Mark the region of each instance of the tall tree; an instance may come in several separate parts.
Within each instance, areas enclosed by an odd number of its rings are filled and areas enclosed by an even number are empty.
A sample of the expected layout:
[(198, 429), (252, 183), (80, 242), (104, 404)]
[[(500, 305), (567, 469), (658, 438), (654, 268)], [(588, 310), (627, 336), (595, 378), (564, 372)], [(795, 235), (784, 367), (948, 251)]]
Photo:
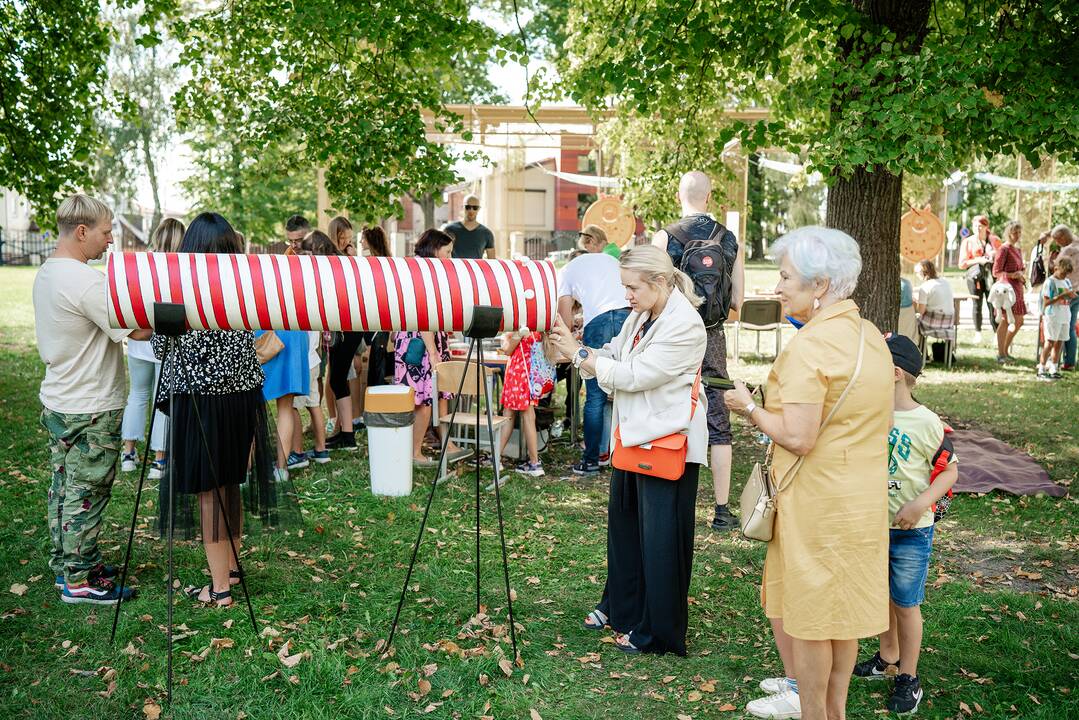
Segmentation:
[(59, 3), (42, 0), (0, 0), (0, 187), (8, 187), (28, 197), (42, 224), (49, 224), (57, 194), (88, 183), (90, 159), (99, 141), (91, 109), (91, 98), (100, 96), (105, 78), (104, 68), (109, 45), (107, 28), (100, 19), (98, 0), (75, 0)]
[(237, 121), (225, 115), (212, 124), (201, 123), (188, 134), (187, 143), (191, 150), (193, 172), (180, 183), (196, 211), (211, 210), (221, 213), (254, 244), (268, 244), (282, 239), (283, 221), (292, 214), (307, 214), (310, 218), (318, 202), (314, 167), (306, 164), (304, 153), (296, 149), (299, 143), (277, 142), (257, 148), (237, 140), (242, 134)]
[[(569, 94), (590, 107), (618, 106), (625, 114), (669, 118), (673, 134), (690, 133), (709, 109), (756, 104), (771, 108), (769, 120), (735, 124), (714, 133), (713, 152), (737, 134), (748, 151), (772, 146), (803, 154), (830, 182), (826, 223), (850, 233), (860, 244), (865, 268), (855, 296), (866, 316), (883, 329), (895, 328), (898, 310), (898, 241), (903, 173), (942, 177), (980, 153), (1023, 154), (1035, 164), (1043, 153), (1075, 159), (1079, 149), (1079, 20), (1071, 3), (1054, 0), (992, 0), (975, 4), (958, 0), (793, 0), (783, 3), (748, 3), (741, 0), (656, 0), (648, 3), (612, 4), (604, 0), (572, 0), (570, 34), (558, 61)], [(631, 42), (610, 32), (615, 26), (630, 29)]]
[[(488, 53), (498, 39), (495, 32), (469, 15), (470, 3), (462, 0), (431, 3), (421, 0), (338, 2), (334, 0), (251, 0), (216, 7), (176, 26), (185, 46), (182, 58), (192, 76), (176, 98), (180, 119), (186, 124), (213, 124), (223, 111), (238, 118), (236, 141), (250, 147), (281, 146), (297, 138), (295, 168), (324, 167), (327, 188), (336, 205), (348, 208), (353, 217), (371, 222), (401, 210), (398, 199), (417, 189), (442, 187), (455, 180), (450, 150), (427, 136), (428, 129), (461, 129), (461, 119), (443, 108), (443, 86), (464, 58)], [(424, 110), (431, 119), (430, 127), (425, 123)]]
[[(34, 207), (41, 224), (49, 225), (60, 194), (91, 184), (92, 157), (102, 144), (99, 129), (92, 110), (103, 93), (106, 79), (105, 67), (110, 45), (109, 28), (101, 16), (99, 0), (0, 0), (0, 187), (8, 187), (26, 196)], [(117, 0), (114, 4), (123, 8), (138, 4), (147, 23), (173, 7), (175, 0)]]
[(98, 153), (94, 185), (115, 195), (133, 195), (135, 182), (141, 174), (146, 177), (150, 186), (153, 205), (151, 233), (160, 221), (162, 213), (159, 170), (162, 154), (169, 145), (174, 133), (173, 114), (170, 99), (177, 86), (177, 75), (174, 63), (178, 49), (173, 40), (158, 27), (160, 23), (153, 20), (146, 24), (138, 11), (124, 8), (107, 8), (105, 16), (111, 27), (113, 40), (108, 61), (108, 80), (105, 96), (106, 101), (99, 109), (99, 119), (106, 146)]

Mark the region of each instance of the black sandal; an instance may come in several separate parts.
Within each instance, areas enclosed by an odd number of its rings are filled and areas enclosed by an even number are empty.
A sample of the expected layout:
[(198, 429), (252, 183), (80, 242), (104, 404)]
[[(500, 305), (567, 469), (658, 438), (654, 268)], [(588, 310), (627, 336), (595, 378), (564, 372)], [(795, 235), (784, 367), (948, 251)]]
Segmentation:
[[(213, 590), (212, 585), (206, 586), (189, 586), (182, 591), (192, 600), (197, 603), (207, 606), (211, 606), (223, 608), (231, 607), (232, 603), (231, 591), (229, 590), (218, 592)], [(209, 600), (203, 601), (199, 597), (203, 588), (208, 588)], [(225, 600), (229, 602), (225, 604), (221, 603)]]

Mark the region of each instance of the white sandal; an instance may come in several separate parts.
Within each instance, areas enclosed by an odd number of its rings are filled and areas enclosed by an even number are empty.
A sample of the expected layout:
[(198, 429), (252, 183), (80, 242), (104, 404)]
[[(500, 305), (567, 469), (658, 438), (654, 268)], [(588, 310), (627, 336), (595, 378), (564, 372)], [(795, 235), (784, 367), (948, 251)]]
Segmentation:
[(583, 626), (586, 630), (597, 631), (603, 631), (607, 625), (609, 618), (599, 610), (592, 610), (583, 622)]

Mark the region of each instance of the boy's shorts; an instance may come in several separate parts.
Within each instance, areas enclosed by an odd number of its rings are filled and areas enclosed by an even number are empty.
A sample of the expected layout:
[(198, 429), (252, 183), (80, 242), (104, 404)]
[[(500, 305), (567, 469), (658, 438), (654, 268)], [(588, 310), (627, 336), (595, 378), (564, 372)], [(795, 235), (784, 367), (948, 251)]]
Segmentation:
[(934, 531), (934, 525), (922, 528), (915, 528), (908, 530), (890, 529), (889, 560), (889, 585), (891, 601), (897, 606), (906, 608), (918, 606), (924, 602), (926, 584)]
[(1060, 341), (1065, 342), (1069, 340), (1070, 334), (1070, 317), (1067, 313), (1058, 320), (1055, 316), (1047, 315), (1044, 316), (1044, 327), (1045, 335), (1047, 340), (1056, 342)]
[(319, 388), (319, 367), (310, 368), (310, 389), (308, 394), (304, 396), (297, 395), (293, 400), (293, 405), (295, 409), (299, 409), (317, 407), (321, 404)]

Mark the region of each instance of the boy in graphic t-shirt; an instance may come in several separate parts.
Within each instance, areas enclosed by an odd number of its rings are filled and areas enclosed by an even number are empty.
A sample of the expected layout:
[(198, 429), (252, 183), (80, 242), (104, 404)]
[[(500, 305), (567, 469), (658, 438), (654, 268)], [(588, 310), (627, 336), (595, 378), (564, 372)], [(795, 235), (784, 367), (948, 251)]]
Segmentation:
[(893, 358), (895, 385), (893, 427), (889, 436), (889, 513), (891, 521), (889, 559), (889, 581), (891, 620), (889, 630), (881, 635), (879, 651), (870, 659), (857, 664), (854, 669), (854, 676), (877, 679), (896, 674), (895, 685), (887, 703), (888, 710), (900, 714), (914, 714), (923, 696), (917, 672), (923, 628), (920, 606), (923, 601), (934, 531), (934, 512), (938, 501), (948, 493), (958, 477), (958, 465), (944, 424), (937, 415), (913, 399), (911, 392), (922, 369), (922, 354), (914, 343), (904, 336), (895, 335), (886, 339)]

